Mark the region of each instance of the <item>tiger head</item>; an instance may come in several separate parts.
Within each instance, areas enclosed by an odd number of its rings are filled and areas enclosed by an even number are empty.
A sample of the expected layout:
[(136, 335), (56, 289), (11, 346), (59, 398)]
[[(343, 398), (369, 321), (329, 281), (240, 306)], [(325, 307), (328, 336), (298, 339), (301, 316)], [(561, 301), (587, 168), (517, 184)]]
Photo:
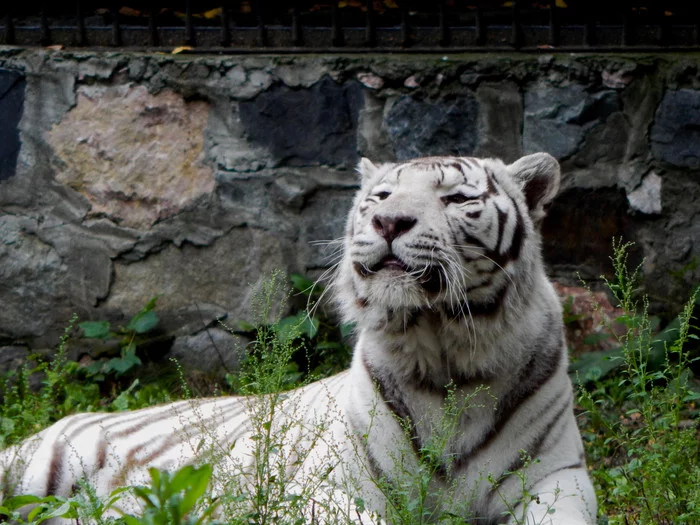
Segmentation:
[(336, 280), (341, 307), (349, 321), (376, 320), (387, 312), (398, 314), (420, 310), (441, 311), (454, 317), (471, 317), (496, 310), (509, 294), (509, 288), (518, 283), (520, 294), (525, 293), (535, 274), (542, 271), (538, 226), (559, 188), (560, 174), (558, 162), (549, 154), (539, 153), (523, 157), (509, 166), (498, 160), (463, 157), (426, 157), (399, 163), (376, 165), (363, 158), (358, 167), (362, 182), (348, 219), (344, 250)]

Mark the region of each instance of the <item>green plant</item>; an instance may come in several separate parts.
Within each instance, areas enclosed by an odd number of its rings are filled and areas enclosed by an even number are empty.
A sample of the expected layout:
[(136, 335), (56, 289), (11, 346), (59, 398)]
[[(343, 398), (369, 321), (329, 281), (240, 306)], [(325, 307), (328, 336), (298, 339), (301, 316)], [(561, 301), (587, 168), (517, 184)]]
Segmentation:
[(219, 504), (217, 500), (209, 498), (206, 493), (212, 476), (212, 467), (206, 464), (199, 467), (188, 465), (173, 473), (158, 470), (153, 468), (149, 469), (150, 479), (150, 485), (132, 487), (131, 490), (143, 506), (143, 512), (138, 516), (131, 514), (123, 513), (123, 520), (126, 525), (202, 525), (215, 523), (213, 516)]
[[(241, 381), (256, 381), (251, 377), (246, 378), (246, 369), (250, 371), (268, 365), (260, 359), (263, 354), (266, 360), (272, 359), (264, 352), (259, 352), (259, 348), (286, 348), (291, 350), (290, 355), (278, 356), (285, 361), (284, 368), (284, 384), (276, 385), (284, 390), (340, 372), (348, 367), (351, 359), (351, 349), (345, 342), (353, 329), (352, 325), (337, 324), (318, 304), (324, 293), (324, 288), (306, 277), (296, 274), (290, 275), (291, 289), (287, 283), (287, 276), (277, 271), (266, 282), (255, 307), (258, 317), (255, 323), (240, 322), (233, 328), (226, 327), (231, 331), (254, 340), (242, 374), (228, 374), (227, 381), (235, 393), (252, 393), (242, 388)], [(303, 306), (282, 317), (271, 315), (273, 311), (281, 312), (285, 310), (290, 298), (303, 299)], [(280, 295), (280, 290), (285, 290), (284, 297)]]
[[(694, 292), (674, 324), (660, 336), (655, 336), (646, 298), (637, 296), (636, 285), (639, 269), (631, 272), (627, 267), (627, 252), (629, 244), (615, 243), (613, 260), (614, 278), (606, 283), (625, 314), (617, 320), (627, 328), (619, 340), (621, 352), (619, 374), (581, 391), (580, 403), (586, 411), (582, 420), (582, 427), (589, 457), (596, 465), (592, 475), (598, 485), (601, 510), (612, 524), (700, 524), (700, 492), (697, 488), (700, 477), (700, 450), (698, 444), (697, 415), (691, 411), (700, 394), (693, 388), (690, 366), (692, 361), (685, 347), (687, 342), (695, 337), (691, 332), (694, 308), (698, 302), (698, 289)], [(654, 349), (663, 348), (663, 359), (660, 365), (653, 363)]]
[(141, 360), (136, 354), (137, 347), (144, 342), (148, 335), (159, 323), (159, 317), (155, 311), (157, 300), (157, 296), (150, 299), (144, 307), (124, 325), (114, 330), (108, 321), (86, 321), (79, 324), (85, 339), (110, 340), (116, 340), (120, 349), (120, 356), (107, 359), (100, 359), (90, 364), (85, 371), (95, 379), (99, 381), (104, 380), (105, 376), (111, 374), (121, 375), (142, 364)]

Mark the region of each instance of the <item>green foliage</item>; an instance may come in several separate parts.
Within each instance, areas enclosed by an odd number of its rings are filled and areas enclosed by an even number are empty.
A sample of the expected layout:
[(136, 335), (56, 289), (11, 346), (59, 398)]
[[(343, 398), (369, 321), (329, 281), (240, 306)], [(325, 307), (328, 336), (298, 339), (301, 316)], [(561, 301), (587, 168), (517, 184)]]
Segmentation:
[[(275, 272), (266, 281), (256, 298), (254, 307), (257, 317), (255, 324), (239, 322), (234, 332), (252, 338), (253, 342), (242, 373), (227, 375), (227, 382), (234, 392), (243, 394), (264, 393), (256, 384), (257, 380), (249, 374), (260, 370), (265, 377), (271, 369), (284, 370), (281, 382), (273, 387), (282, 390), (289, 390), (307, 382), (332, 375), (346, 369), (350, 364), (351, 350), (345, 342), (354, 328), (350, 325), (338, 325), (317, 305), (324, 293), (324, 287), (297, 273), (290, 276), (292, 290), (288, 286), (287, 278), (282, 272)], [(280, 318), (278, 313), (285, 310), (291, 294), (304, 299), (306, 308)], [(291, 352), (277, 356), (276, 351), (284, 348)], [(285, 366), (279, 366), (283, 360)]]
[[(637, 296), (635, 287), (638, 272), (627, 269), (627, 252), (629, 244), (614, 244), (613, 268), (615, 277), (607, 284), (625, 314), (618, 320), (627, 330), (618, 338), (621, 350), (620, 367), (617, 374), (581, 392), (580, 403), (586, 411), (581, 424), (589, 458), (596, 466), (592, 474), (598, 486), (599, 503), (610, 524), (700, 524), (700, 449), (698, 443), (697, 414), (692, 410), (700, 395), (692, 385), (691, 361), (685, 345), (693, 338), (693, 310), (698, 301), (698, 289), (692, 294), (683, 311), (667, 330), (659, 336), (655, 336), (646, 298)], [(663, 357), (657, 362), (659, 349), (663, 349)]]
[(212, 468), (209, 464), (198, 467), (187, 465), (173, 473), (158, 470), (153, 468), (149, 469), (151, 480), (150, 485), (133, 487), (132, 491), (143, 506), (143, 513), (138, 516), (131, 514), (123, 514), (123, 522), (127, 525), (202, 525), (215, 523), (212, 517), (219, 503), (215, 500), (210, 500), (206, 494), (212, 475)]
[[(134, 353), (139, 334), (144, 334), (156, 326), (155, 297), (119, 331), (119, 336), (124, 343), (122, 357), (99, 361), (83, 367), (67, 358), (67, 349), (78, 319), (75, 314), (65, 329), (56, 352), (50, 360), (42, 360), (41, 356), (33, 356), (39, 363), (32, 367), (28, 365), (0, 376), (0, 449), (18, 442), (24, 438), (41, 430), (56, 421), (70, 414), (100, 410), (112, 411), (141, 408), (172, 399), (169, 392), (163, 385), (155, 383), (142, 385), (138, 378), (123, 386), (117, 381), (109, 382), (111, 389), (106, 392), (98, 382), (104, 383), (108, 375), (120, 376), (141, 362)], [(84, 338), (102, 339), (116, 337), (106, 321), (79, 323)]]
[(126, 325), (113, 330), (108, 321), (86, 321), (79, 324), (83, 332), (83, 337), (88, 339), (109, 340), (115, 340), (120, 348), (120, 356), (107, 359), (97, 360), (86, 367), (85, 372), (95, 380), (102, 381), (109, 375), (114, 374), (118, 376), (124, 374), (142, 364), (141, 360), (136, 354), (137, 347), (148, 339), (148, 333), (155, 329), (159, 322), (159, 317), (155, 311), (157, 300), (157, 296), (150, 299), (143, 309), (130, 319)]

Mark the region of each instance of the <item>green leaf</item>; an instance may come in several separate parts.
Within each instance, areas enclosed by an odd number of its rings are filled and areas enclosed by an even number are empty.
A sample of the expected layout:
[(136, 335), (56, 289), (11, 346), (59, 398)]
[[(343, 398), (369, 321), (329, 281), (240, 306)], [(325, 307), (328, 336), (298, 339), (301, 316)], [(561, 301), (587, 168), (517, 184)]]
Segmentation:
[(20, 495), (8, 499), (3, 502), (4, 507), (8, 509), (13, 510), (20, 508), (26, 505), (38, 503), (42, 501), (42, 498), (32, 495)]
[(308, 296), (320, 294), (323, 290), (322, 286), (317, 284), (312, 280), (302, 275), (298, 274), (291, 274), (290, 277), (291, 282), (294, 289)]
[(158, 315), (152, 310), (145, 310), (140, 312), (130, 320), (126, 328), (126, 330), (135, 332), (141, 334), (145, 333), (153, 329), (158, 324), (159, 320)]
[(88, 338), (104, 339), (110, 336), (110, 323), (107, 321), (87, 321), (79, 324), (80, 327), (83, 331), (83, 337)]
[(107, 364), (107, 371), (114, 371), (120, 374), (124, 373), (133, 367), (141, 364), (142, 362), (135, 353), (135, 345), (132, 343), (122, 350), (122, 357), (110, 359)]
[(342, 338), (346, 338), (352, 335), (356, 327), (355, 323), (345, 323), (340, 325), (340, 331)]

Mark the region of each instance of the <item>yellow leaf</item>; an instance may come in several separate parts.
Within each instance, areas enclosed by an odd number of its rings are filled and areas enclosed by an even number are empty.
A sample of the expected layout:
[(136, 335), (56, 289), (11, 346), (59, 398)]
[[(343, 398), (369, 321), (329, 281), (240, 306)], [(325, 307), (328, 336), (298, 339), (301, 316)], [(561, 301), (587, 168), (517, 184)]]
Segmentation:
[(502, 7), (513, 7), (514, 3), (513, 1), (507, 1), (502, 4)]
[(393, 0), (384, 0), (384, 4), (387, 8), (392, 9), (396, 9), (398, 8), (398, 4)]
[(203, 17), (207, 19), (211, 19), (219, 17), (221, 15), (222, 9), (220, 8), (216, 8), (203, 12)]
[(669, 11), (664, 11), (664, 16), (671, 17), (669, 16), (673, 16), (673, 12)]
[(171, 54), (179, 54), (186, 51), (190, 51), (193, 50), (193, 47), (189, 46), (180, 46), (175, 48), (174, 48)]
[(556, 7), (561, 8), (567, 8), (568, 6), (564, 0), (556, 0)]
[(119, 13), (124, 16), (136, 17), (140, 17), (142, 13), (140, 13), (142, 12), (127, 6), (124, 6), (119, 9)]

